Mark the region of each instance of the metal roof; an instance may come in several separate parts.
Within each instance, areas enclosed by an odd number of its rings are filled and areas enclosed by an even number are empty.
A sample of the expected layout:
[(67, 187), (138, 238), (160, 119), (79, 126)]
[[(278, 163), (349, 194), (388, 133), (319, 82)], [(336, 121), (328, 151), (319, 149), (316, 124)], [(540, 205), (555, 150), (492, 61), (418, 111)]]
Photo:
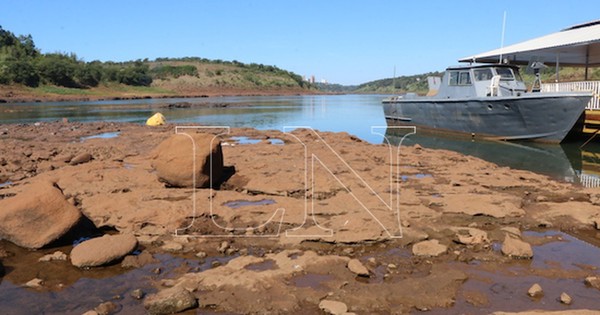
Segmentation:
[(559, 65), (570, 66), (600, 66), (600, 20), (590, 22), (573, 26), (558, 32), (501, 48), (476, 55), (465, 57), (458, 60), (461, 62), (498, 62), (500, 58), (509, 60), (511, 64), (527, 64), (531, 61), (540, 61), (548, 65), (555, 65), (558, 58)]

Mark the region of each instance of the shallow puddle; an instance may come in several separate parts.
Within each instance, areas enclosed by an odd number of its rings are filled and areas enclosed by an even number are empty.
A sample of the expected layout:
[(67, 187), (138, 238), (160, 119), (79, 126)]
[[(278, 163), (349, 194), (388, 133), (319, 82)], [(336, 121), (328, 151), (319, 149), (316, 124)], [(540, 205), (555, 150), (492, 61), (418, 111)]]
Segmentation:
[(229, 138), (234, 141), (238, 144), (256, 144), (261, 142), (263, 140), (258, 139), (255, 139), (244, 136), (236, 136)]
[[(498, 311), (520, 311), (536, 309), (547, 310), (592, 309), (600, 309), (600, 290), (585, 286), (584, 280), (586, 276), (598, 274), (600, 267), (600, 249), (565, 233), (558, 231), (534, 232), (528, 231), (523, 233), (525, 238), (532, 237), (539, 238), (549, 242), (533, 247), (534, 257), (530, 260), (516, 260), (512, 263), (492, 263), (480, 262), (468, 265), (456, 263), (455, 267), (467, 273), (469, 277), (462, 287), (455, 305), (451, 310), (466, 314), (487, 313)], [(527, 291), (535, 283), (539, 283), (545, 294), (539, 298), (532, 298), (527, 295)], [(572, 306), (567, 306), (560, 303), (559, 298), (562, 292), (566, 292), (573, 300)], [(430, 314), (446, 314), (449, 310), (436, 310)]]
[(268, 259), (262, 262), (252, 264), (245, 266), (245, 269), (260, 272), (260, 271), (273, 270), (278, 269), (278, 267), (274, 260)]
[(401, 180), (403, 181), (407, 181), (410, 179), (419, 179), (430, 178), (434, 176), (430, 174), (417, 173), (419, 174), (409, 175), (401, 175)]
[(223, 204), (225, 206), (235, 209), (246, 206), (258, 206), (275, 204), (276, 203), (274, 200), (270, 199), (263, 199), (261, 200), (254, 201), (242, 200), (230, 201)]
[(292, 284), (297, 287), (317, 289), (325, 289), (324, 283), (331, 280), (335, 279), (334, 275), (318, 274), (309, 273), (303, 275), (292, 278), (291, 281)]
[(95, 135), (82, 137), (80, 138), (80, 142), (83, 142), (87, 140), (94, 139), (106, 139), (115, 138), (119, 136), (120, 134), (120, 132), (107, 132), (98, 134)]
[[(214, 261), (218, 261), (223, 265), (237, 256), (217, 257), (209, 257), (203, 260), (179, 257), (167, 254), (153, 254), (158, 263), (149, 264), (135, 269), (123, 269), (119, 264), (85, 270), (74, 267), (67, 261), (38, 262), (39, 257), (58, 250), (68, 253), (71, 247), (64, 247), (28, 252), (13, 245), (8, 245), (4, 248), (16, 254), (14, 257), (3, 258), (3, 264), (6, 272), (0, 283), (0, 314), (81, 314), (93, 309), (102, 302), (111, 301), (119, 306), (119, 314), (146, 314), (141, 300), (136, 300), (131, 295), (132, 290), (141, 289), (146, 295), (156, 292), (155, 286), (160, 280), (177, 278), (187, 271), (197, 272), (211, 268)], [(24, 288), (24, 283), (36, 277), (44, 280), (43, 288), (38, 289)], [(155, 272), (160, 267), (160, 273)], [(18, 262), (15, 257), (19, 257)]]

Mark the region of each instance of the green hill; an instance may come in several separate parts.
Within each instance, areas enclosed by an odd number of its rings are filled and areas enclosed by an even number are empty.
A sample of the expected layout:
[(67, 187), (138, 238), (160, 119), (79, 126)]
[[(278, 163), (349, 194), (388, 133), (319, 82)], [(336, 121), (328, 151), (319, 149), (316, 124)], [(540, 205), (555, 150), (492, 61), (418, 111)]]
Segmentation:
[(36, 46), (31, 36), (16, 35), (0, 27), (0, 92), (9, 99), (50, 99), (58, 96), (64, 98), (74, 97), (81, 98), (180, 96), (249, 94), (268, 94), (315, 93), (317, 88), (302, 79), (299, 75), (273, 66), (253, 63), (247, 64), (236, 61), (211, 60), (197, 57), (148, 59), (124, 62), (83, 61), (74, 53), (42, 53)]

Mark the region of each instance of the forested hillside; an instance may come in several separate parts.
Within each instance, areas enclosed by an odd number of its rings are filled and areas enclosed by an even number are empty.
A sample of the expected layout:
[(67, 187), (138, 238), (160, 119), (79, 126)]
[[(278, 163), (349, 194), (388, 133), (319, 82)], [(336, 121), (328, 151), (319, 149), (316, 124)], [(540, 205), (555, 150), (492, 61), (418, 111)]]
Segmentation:
[(303, 80), (301, 76), (274, 66), (251, 63), (247, 64), (235, 61), (211, 60), (197, 57), (181, 58), (159, 58), (155, 60), (141, 59), (133, 61), (119, 62), (84, 61), (74, 53), (57, 52), (53, 53), (42, 53), (36, 46), (31, 35), (16, 35), (0, 26), (0, 92), (11, 95), (17, 94), (38, 97), (47, 94), (89, 96), (96, 97), (138, 95), (152, 96), (218, 94), (247, 93), (264, 91), (275, 93), (298, 93), (316, 91), (316, 87)]

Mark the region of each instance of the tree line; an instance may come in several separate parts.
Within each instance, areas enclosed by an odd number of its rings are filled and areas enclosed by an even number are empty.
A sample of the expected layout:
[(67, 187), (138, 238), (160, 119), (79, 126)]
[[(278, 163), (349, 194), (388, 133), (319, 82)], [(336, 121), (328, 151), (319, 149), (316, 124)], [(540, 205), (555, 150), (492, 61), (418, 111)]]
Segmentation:
[(152, 84), (152, 77), (149, 72), (149, 67), (141, 61), (118, 63), (109, 62), (105, 63), (99, 61), (85, 62), (81, 60), (73, 53), (50, 53), (42, 54), (35, 44), (31, 36), (16, 35), (0, 26), (0, 84), (8, 84), (15, 83), (37, 88), (41, 84), (51, 84), (64, 87), (79, 88), (95, 87), (101, 82), (116, 82), (129, 85), (146, 86)]

